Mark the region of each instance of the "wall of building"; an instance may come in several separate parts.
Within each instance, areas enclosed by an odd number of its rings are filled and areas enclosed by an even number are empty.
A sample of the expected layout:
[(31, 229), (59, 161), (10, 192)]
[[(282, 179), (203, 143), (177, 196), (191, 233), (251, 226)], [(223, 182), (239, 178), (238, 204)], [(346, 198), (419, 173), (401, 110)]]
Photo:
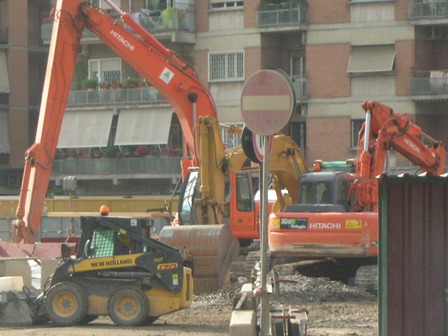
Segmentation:
[(349, 2), (345, 0), (312, 0), (308, 7), (308, 23), (312, 25), (315, 24), (326, 24), (345, 23), (349, 23)]
[(320, 159), (328, 161), (335, 160), (344, 160), (351, 157), (351, 155), (349, 150), (351, 138), (350, 132), (351, 128), (351, 118), (348, 116), (341, 116), (313, 118), (311, 117), (307, 118), (307, 138), (306, 159), (308, 163), (312, 163), (315, 159)]
[(325, 98), (346, 97), (350, 97), (350, 79), (347, 72), (348, 61), (350, 54), (350, 45), (347, 43), (342, 43), (338, 44), (315, 44), (307, 45), (306, 51), (307, 67), (307, 72), (308, 98)]
[(395, 78), (395, 96), (409, 96), (410, 84), (409, 79), (413, 70), (415, 66), (414, 51), (415, 45), (414, 41), (406, 40), (401, 41), (396, 41), (395, 46), (396, 57), (395, 68), (396, 75)]
[(250, 1), (245, 1), (244, 4), (244, 29), (256, 28), (256, 19), (257, 17), (255, 13), (256, 13), (258, 9), (260, 4), (260, 0), (254, 0)]
[(196, 14), (195, 18), (196, 22), (196, 31), (199, 33), (203, 32), (207, 32), (209, 29), (209, 19), (208, 15), (209, 1), (205, 0), (201, 1), (195, 1), (195, 8)]

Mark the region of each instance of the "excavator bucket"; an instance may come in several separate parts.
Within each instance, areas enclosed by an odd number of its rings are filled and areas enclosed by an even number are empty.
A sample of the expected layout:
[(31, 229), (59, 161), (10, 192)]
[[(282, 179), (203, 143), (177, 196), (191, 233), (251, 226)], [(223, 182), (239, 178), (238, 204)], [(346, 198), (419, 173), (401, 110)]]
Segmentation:
[(164, 243), (180, 249), (184, 248), (188, 248), (192, 255), (194, 264), (193, 273), (195, 294), (208, 293), (212, 292), (224, 287), (228, 279), (231, 262), (238, 257), (240, 248), (238, 240), (233, 236), (228, 225), (188, 225), (186, 226), (169, 226), (165, 227), (161, 230), (159, 239)]

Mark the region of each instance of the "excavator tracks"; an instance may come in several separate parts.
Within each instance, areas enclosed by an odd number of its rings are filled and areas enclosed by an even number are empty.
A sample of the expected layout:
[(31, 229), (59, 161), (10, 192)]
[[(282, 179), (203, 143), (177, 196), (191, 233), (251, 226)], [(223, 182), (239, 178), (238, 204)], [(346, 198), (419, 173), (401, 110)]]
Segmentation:
[(377, 295), (378, 291), (378, 265), (366, 265), (359, 267), (356, 273), (355, 282), (355, 286), (363, 290), (372, 294)]

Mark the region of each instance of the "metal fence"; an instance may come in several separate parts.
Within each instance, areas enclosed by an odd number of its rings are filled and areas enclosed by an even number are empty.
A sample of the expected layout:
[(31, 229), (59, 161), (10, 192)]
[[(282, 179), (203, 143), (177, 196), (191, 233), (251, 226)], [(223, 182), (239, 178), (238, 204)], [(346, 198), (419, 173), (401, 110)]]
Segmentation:
[(273, 26), (295, 24), (307, 24), (306, 13), (303, 9), (299, 8), (282, 8), (277, 5), (271, 5), (271, 7), (264, 6), (261, 10), (257, 11), (257, 26), (261, 27), (266, 26)]
[[(39, 241), (51, 238), (67, 238), (72, 236), (79, 237), (81, 233), (80, 216), (68, 217), (48, 217), (44, 215), (41, 217), (41, 221), (38, 232), (37, 241)], [(0, 237), (1, 241), (8, 242), (12, 241), (13, 227), (12, 223), (14, 218), (10, 217), (0, 217)], [(163, 227), (167, 225), (167, 220), (163, 217), (151, 219), (151, 235), (157, 235)]]
[(414, 2), (410, 4), (410, 14), (409, 12), (410, 19), (425, 19), (444, 18), (448, 17), (448, 1), (431, 1), (429, 2)]
[[(143, 9), (138, 12), (135, 12), (130, 15), (144, 28), (149, 32), (154, 33), (168, 31), (179, 30), (191, 32), (195, 32), (195, 6), (187, 3), (179, 3), (166, 12), (163, 10), (152, 11), (152, 10)], [(53, 23), (53, 19), (44, 19), (41, 28), (41, 38), (48, 41), (51, 37)], [(82, 38), (98, 38), (93, 33), (86, 29), (82, 32)], [(121, 22), (114, 11), (107, 11), (111, 16), (119, 22)], [(129, 26), (123, 25), (129, 30), (131, 30)]]
[(93, 175), (116, 174), (135, 174), (139, 173), (150, 174), (170, 174), (177, 175), (181, 173), (180, 163), (181, 157), (159, 156), (154, 156), (153, 157), (117, 158), (78, 159), (54, 160), (52, 175), (63, 175), (84, 174)]
[(138, 88), (115, 89), (71, 91), (69, 95), (67, 105), (104, 104), (134, 103), (143, 102), (167, 102), (167, 99), (158, 91), (153, 87), (142, 87)]
[(411, 95), (441, 95), (448, 94), (448, 70), (442, 70), (438, 71), (424, 71), (414, 72), (413, 76), (410, 80), (410, 91)]

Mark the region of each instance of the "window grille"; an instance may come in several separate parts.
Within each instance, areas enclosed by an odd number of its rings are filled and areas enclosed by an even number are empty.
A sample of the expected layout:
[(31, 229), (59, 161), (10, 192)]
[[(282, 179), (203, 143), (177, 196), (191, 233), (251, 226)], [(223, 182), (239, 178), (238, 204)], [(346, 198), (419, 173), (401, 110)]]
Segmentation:
[(237, 52), (210, 53), (209, 54), (209, 82), (219, 81), (244, 80), (244, 53), (242, 50)]
[(244, 7), (244, 1), (217, 1), (210, 3), (210, 9), (215, 9), (234, 8), (240, 8)]

